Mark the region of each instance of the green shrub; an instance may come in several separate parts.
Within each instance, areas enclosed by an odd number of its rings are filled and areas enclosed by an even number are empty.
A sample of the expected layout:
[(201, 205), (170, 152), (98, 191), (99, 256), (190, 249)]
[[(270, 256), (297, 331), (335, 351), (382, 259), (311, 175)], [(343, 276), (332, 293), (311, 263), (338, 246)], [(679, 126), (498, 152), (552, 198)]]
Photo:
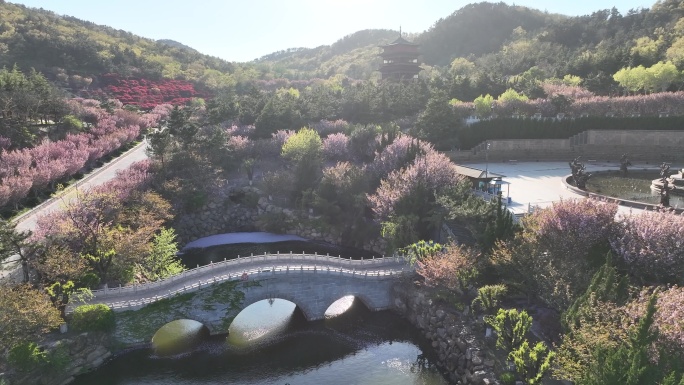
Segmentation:
[(71, 361), (71, 359), (68, 348), (64, 345), (60, 345), (49, 353), (48, 362), (48, 370), (54, 373), (63, 373)]
[[(25, 342), (15, 346), (10, 351), (8, 355), (8, 361), (11, 366), (17, 370), (23, 372), (33, 372), (40, 371), (44, 373), (62, 373), (68, 365), (70, 361), (69, 350), (63, 345), (56, 346), (52, 351), (47, 351), (40, 347), (35, 342)], [(6, 385), (2, 378), (0, 378), (0, 385)]]
[(555, 357), (555, 353), (549, 350), (545, 343), (539, 342), (530, 348), (528, 341), (524, 341), (518, 348), (510, 352), (509, 359), (513, 361), (516, 367), (516, 371), (525, 381), (529, 385), (537, 385), (542, 383), (542, 380), (546, 374), (550, 370)]
[(283, 212), (266, 212), (259, 216), (257, 221), (257, 225), (262, 229), (268, 232), (279, 233), (284, 233), (292, 227), (292, 221), (290, 217)]
[(100, 281), (100, 279), (98, 275), (92, 272), (88, 272), (83, 275), (79, 280), (79, 286), (89, 288), (95, 288), (99, 285)]
[(8, 357), (8, 363), (16, 369), (23, 372), (33, 371), (40, 367), (48, 362), (48, 360), (46, 352), (33, 342), (27, 342), (14, 346), (10, 351)]
[(516, 381), (516, 377), (514, 373), (509, 372), (505, 372), (500, 375), (499, 379), (503, 385), (514, 385)]
[(481, 308), (483, 312), (488, 314), (492, 313), (494, 309), (498, 307), (501, 299), (505, 294), (507, 290), (506, 286), (502, 284), (498, 284), (494, 285), (487, 285), (483, 286), (478, 289), (478, 296), (473, 300), (472, 305), (474, 309), (477, 306)]
[(254, 209), (258, 207), (258, 203), (260, 196), (256, 193), (252, 191), (248, 191), (245, 195), (241, 203), (242, 203), (246, 206)]
[(77, 117), (73, 115), (65, 115), (60, 123), (61, 128), (71, 132), (78, 132), (83, 131), (83, 122)]
[(520, 347), (525, 340), (525, 338), (532, 325), (532, 317), (524, 310), (519, 312), (517, 309), (499, 309), (495, 316), (485, 316), (484, 321), (491, 326), (497, 332), (497, 339), (496, 344), (497, 348), (501, 349), (508, 353)]
[(72, 315), (71, 326), (77, 331), (105, 331), (113, 329), (115, 325), (115, 320), (114, 313), (110, 307), (104, 304), (95, 304), (93, 305), (83, 305), (76, 308)]

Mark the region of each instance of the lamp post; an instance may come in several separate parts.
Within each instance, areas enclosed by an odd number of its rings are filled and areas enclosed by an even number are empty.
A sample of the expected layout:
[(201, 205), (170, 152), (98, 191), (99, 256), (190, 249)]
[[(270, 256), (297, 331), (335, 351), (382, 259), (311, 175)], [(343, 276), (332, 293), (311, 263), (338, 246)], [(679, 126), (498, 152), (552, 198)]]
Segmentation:
[(485, 177), (487, 180), (488, 176), (488, 154), (490, 147), (490, 143), (488, 142), (486, 142), (486, 162)]

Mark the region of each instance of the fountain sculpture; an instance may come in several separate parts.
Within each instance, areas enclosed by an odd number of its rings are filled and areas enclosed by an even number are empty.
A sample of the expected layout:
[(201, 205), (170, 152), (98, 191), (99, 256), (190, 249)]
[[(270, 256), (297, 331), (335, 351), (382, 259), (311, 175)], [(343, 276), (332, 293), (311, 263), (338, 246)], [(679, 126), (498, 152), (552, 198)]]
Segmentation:
[(586, 184), (587, 180), (591, 177), (592, 174), (586, 173), (584, 164), (579, 162), (580, 157), (576, 157), (573, 161), (569, 162), (569, 165), (571, 169), (573, 179), (576, 187), (580, 189), (585, 190), (586, 188)]
[(621, 157), (620, 162), (620, 171), (624, 174), (622, 175), (627, 175), (628, 171), (628, 166), (630, 166), (632, 165), (627, 156), (627, 154), (623, 154)]
[(651, 188), (652, 190), (659, 191), (661, 199), (660, 200), (661, 205), (667, 207), (669, 206), (670, 194), (684, 195), (684, 169), (679, 170), (679, 173), (675, 175), (670, 175), (670, 165), (666, 163), (662, 163), (660, 167), (660, 178), (652, 181)]

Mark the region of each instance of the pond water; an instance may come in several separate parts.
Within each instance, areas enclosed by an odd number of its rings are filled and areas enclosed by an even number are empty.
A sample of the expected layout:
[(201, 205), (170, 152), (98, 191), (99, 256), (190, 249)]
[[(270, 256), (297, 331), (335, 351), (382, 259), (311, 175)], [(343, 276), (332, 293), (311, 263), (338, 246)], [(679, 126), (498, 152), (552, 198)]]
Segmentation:
[[(434, 366), (429, 344), (410, 324), (389, 312), (370, 312), (358, 301), (346, 297), (332, 305), (327, 314), (332, 317), (324, 321), (306, 322), (300, 311), (290, 302), (278, 299), (261, 301), (250, 306), (238, 315), (231, 326), (229, 336), (213, 336), (198, 347), (181, 355), (166, 357), (157, 355), (152, 349), (134, 350), (117, 357), (96, 371), (78, 377), (74, 385), (130, 385), (134, 384), (153, 385), (243, 384), (256, 385), (286, 385), (354, 384), (393, 385), (411, 384), (420, 385), (443, 385), (447, 383)], [(350, 308), (341, 313), (335, 307)]]
[[(617, 172), (594, 173), (587, 182), (586, 187), (588, 191), (611, 197), (659, 205), (660, 201), (659, 193), (650, 189), (652, 180), (659, 178), (659, 171), (631, 171), (625, 176)], [(670, 207), (684, 207), (684, 196), (670, 194)]]

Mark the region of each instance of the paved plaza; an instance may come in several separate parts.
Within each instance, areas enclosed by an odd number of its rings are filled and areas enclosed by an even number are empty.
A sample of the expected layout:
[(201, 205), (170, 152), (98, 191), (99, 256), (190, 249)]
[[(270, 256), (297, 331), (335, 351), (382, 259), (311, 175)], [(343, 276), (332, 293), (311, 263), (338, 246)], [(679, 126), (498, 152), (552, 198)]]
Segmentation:
[[(554, 202), (562, 199), (579, 198), (580, 196), (567, 189), (562, 182), (562, 178), (571, 174), (568, 162), (518, 162), (491, 163), (481, 163), (463, 164), (469, 167), (473, 167), (506, 176), (502, 180), (509, 182), (511, 202), (509, 207), (514, 214), (525, 214), (531, 206), (547, 207)], [(619, 170), (619, 163), (593, 162), (585, 162), (587, 172), (602, 170)], [(630, 169), (653, 169), (656, 176), (660, 164), (635, 163)], [(634, 209), (620, 206), (619, 212), (627, 213)], [(671, 165), (671, 170), (681, 169), (684, 165)], [(507, 190), (504, 186), (504, 197)]]

